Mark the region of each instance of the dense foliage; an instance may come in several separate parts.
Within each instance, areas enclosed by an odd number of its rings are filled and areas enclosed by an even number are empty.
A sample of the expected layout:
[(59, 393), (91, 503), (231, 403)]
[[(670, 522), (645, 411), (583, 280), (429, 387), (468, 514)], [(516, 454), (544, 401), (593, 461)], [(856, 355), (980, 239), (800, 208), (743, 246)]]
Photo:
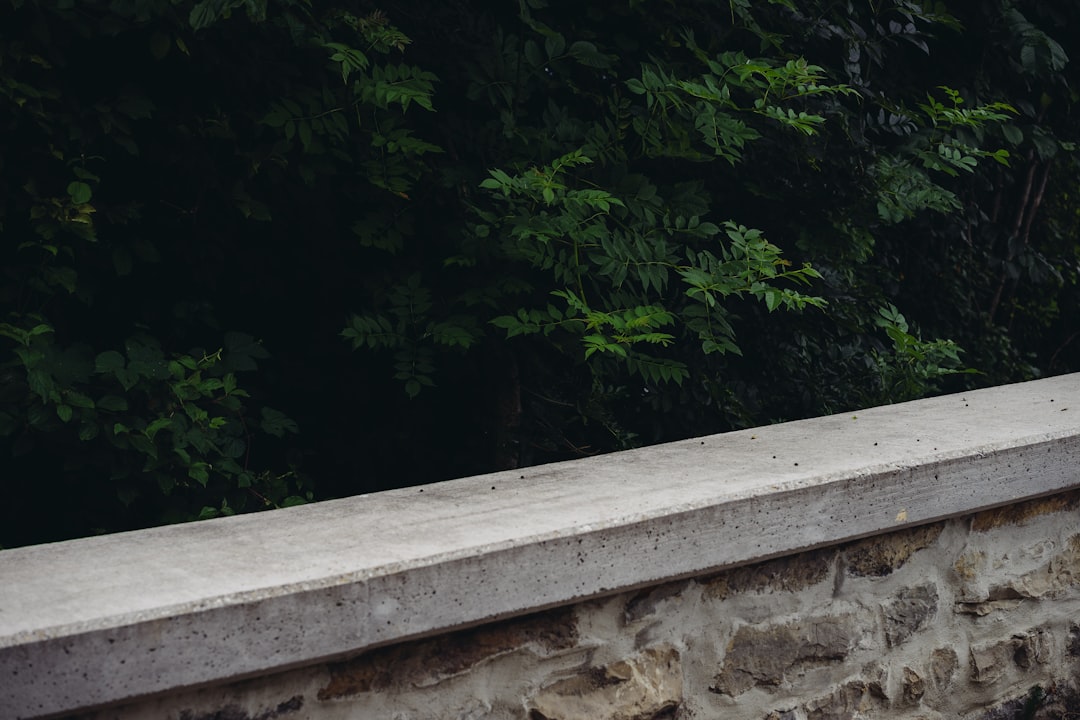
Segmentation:
[(550, 0), (507, 3), (266, 0), (8, 0), (0, 12), (0, 476), (4, 493), (0, 547), (244, 511), (429, 481), (1080, 369), (1077, 128), (1080, 9), (1035, 1), (850, 3), (810, 0), (584, 3)]

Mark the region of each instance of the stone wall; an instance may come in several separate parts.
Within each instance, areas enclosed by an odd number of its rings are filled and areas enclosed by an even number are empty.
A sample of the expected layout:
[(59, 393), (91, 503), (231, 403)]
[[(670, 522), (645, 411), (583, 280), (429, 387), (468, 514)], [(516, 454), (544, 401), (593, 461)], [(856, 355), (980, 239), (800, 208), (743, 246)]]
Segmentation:
[(275, 718), (422, 720), (671, 720), (730, 718), (761, 720), (839, 720), (847, 718), (1070, 719), (1080, 716), (1080, 492), (1073, 491), (764, 561), (710, 575), (656, 585), (440, 635), (377, 648), (351, 658), (104, 710), (83, 717), (99, 720), (118, 717), (188, 720), (268, 720)]

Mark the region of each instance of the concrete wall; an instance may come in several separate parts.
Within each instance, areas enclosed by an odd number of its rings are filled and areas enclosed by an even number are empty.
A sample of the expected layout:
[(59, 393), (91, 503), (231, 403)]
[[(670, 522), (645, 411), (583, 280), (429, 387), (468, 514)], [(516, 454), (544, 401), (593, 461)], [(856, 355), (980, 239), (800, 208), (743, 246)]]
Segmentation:
[(596, 720), (910, 718), (1074, 718), (1080, 711), (1080, 375), (693, 440), (579, 462), (493, 475), (260, 515), (0, 552), (0, 717), (60, 716), (240, 720), (298, 718)]
[(92, 717), (181, 718), (188, 720), (242, 720), (277, 717), (422, 719), (649, 720), (664, 718), (726, 718), (838, 720), (842, 718), (1021, 718), (1030, 689), (1038, 685), (1047, 695), (1038, 718), (1077, 717), (1080, 670), (1080, 493), (1074, 492), (794, 555), (692, 579), (658, 585), (437, 637), (379, 648), (351, 659), (100, 713)]

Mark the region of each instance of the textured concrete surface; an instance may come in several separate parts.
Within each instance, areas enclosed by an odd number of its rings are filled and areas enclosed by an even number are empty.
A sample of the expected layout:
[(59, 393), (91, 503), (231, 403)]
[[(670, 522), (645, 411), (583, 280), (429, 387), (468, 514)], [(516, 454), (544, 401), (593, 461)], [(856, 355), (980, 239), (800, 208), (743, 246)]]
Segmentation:
[[(584, 460), (483, 476), (259, 514), (0, 552), (0, 718), (56, 714), (151, 694), (309, 664), (411, 638), (950, 517), (1080, 486), (1080, 374), (703, 438)], [(894, 613), (919, 612), (919, 593), (892, 605)], [(976, 602), (1006, 601), (989, 596)]]

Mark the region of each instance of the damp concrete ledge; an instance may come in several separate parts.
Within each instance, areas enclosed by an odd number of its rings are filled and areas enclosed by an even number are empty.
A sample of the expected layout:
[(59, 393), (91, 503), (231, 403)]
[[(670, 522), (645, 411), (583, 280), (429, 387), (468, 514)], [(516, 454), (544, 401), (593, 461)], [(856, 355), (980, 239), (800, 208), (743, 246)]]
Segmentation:
[(919, 524), (1080, 487), (1080, 373), (1060, 377), (701, 438), (591, 458), (268, 512), (0, 552), (0, 719), (61, 715), (187, 688), (255, 676), (355, 654), (368, 648)]

